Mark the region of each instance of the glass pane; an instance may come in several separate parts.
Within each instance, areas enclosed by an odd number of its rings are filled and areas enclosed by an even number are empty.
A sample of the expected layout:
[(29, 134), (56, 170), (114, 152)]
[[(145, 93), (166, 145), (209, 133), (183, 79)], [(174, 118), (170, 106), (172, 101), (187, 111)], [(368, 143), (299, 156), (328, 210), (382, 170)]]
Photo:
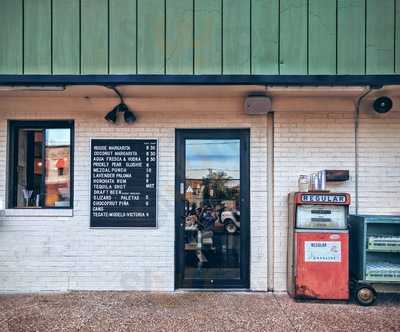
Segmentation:
[(42, 153), (43, 134), (41, 130), (27, 129), (20, 129), (18, 132), (17, 171), (16, 207), (40, 207), (41, 185), (43, 172)]
[(45, 186), (45, 207), (70, 207), (70, 129), (45, 129), (45, 161), (46, 165)]
[(185, 279), (240, 279), (240, 140), (233, 139), (221, 140), (194, 140), (186, 140), (186, 159), (185, 202), (186, 206), (185, 235)]

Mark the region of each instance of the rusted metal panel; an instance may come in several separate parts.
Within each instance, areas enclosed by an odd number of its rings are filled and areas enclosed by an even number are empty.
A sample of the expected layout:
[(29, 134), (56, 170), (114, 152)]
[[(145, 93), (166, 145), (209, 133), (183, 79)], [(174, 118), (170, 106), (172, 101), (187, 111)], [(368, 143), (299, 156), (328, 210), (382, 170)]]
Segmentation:
[(339, 300), (348, 300), (349, 296), (349, 260), (348, 255), (349, 251), (348, 244), (348, 232), (328, 232), (324, 233), (308, 232), (295, 232), (296, 254), (296, 269), (295, 273), (296, 277), (295, 294), (296, 298), (324, 299)]

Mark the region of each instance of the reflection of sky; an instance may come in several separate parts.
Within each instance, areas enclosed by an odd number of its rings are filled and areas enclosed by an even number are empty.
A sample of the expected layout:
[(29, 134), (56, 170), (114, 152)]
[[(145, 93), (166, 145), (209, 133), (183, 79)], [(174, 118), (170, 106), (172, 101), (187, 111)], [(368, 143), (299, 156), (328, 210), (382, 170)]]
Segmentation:
[(240, 179), (240, 140), (235, 139), (225, 140), (224, 139), (214, 140), (209, 139), (207, 140), (186, 140), (186, 178), (200, 179), (208, 175), (211, 169), (214, 172), (224, 172), (229, 176), (236, 179)]
[(69, 145), (70, 143), (70, 129), (67, 129), (63, 128), (61, 129), (46, 129), (46, 134), (45, 132), (46, 138), (46, 145), (49, 146)]

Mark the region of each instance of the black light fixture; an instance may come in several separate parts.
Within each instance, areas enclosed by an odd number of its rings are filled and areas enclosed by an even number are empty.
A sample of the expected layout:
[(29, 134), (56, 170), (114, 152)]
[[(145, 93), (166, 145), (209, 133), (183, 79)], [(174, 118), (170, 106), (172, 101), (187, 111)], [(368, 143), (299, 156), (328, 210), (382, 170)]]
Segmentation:
[(117, 118), (117, 111), (115, 106), (114, 109), (106, 114), (106, 116), (104, 117), (107, 121), (115, 123)]
[(392, 99), (386, 96), (383, 96), (376, 99), (373, 104), (373, 107), (376, 112), (381, 114), (386, 113), (390, 111), (393, 105)]
[(136, 117), (133, 112), (132, 112), (128, 110), (126, 111), (125, 111), (124, 115), (124, 119), (126, 123), (132, 123), (136, 121)]
[(136, 121), (136, 117), (134, 114), (124, 102), (121, 93), (113, 86), (109, 87), (109, 88), (116, 92), (120, 99), (120, 103), (111, 110), (113, 111), (108, 112), (104, 118), (108, 121), (111, 122), (115, 123), (117, 119), (117, 114), (120, 113), (124, 113), (124, 119), (126, 123), (132, 123)]

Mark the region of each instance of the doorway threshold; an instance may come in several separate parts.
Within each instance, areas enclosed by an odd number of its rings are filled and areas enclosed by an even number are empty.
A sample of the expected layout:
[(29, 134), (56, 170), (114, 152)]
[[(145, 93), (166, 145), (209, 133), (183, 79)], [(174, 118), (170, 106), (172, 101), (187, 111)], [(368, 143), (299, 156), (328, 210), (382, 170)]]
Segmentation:
[(245, 288), (198, 288), (179, 288), (174, 291), (178, 293), (195, 292), (217, 292), (241, 293), (249, 293), (253, 292), (252, 290)]

